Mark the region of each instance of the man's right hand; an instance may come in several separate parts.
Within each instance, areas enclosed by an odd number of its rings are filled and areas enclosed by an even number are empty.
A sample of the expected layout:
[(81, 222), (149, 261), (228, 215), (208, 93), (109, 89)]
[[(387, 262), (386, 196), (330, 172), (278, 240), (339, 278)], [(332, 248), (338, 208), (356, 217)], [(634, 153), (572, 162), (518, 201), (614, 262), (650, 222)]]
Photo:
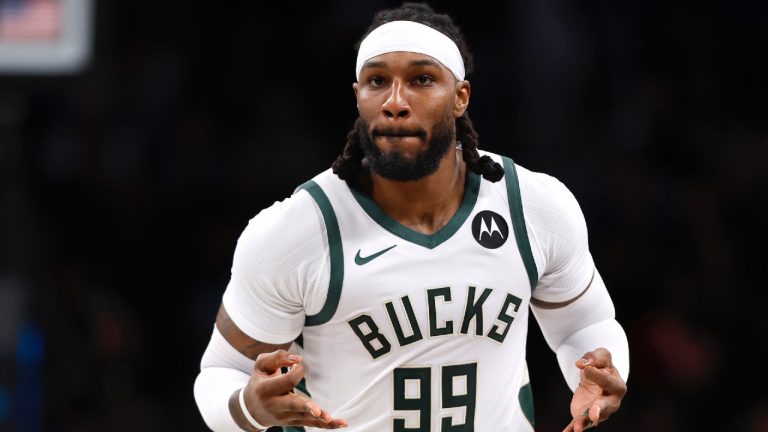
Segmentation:
[[(254, 369), (243, 394), (247, 410), (258, 423), (265, 425), (294, 426), (308, 426), (325, 429), (334, 429), (348, 426), (347, 421), (343, 419), (333, 419), (331, 415), (312, 400), (301, 394), (292, 391), (304, 376), (305, 370), (300, 356), (289, 354), (284, 348), (272, 352), (259, 354), (255, 362)], [(230, 397), (229, 406), (235, 420), (245, 430), (256, 431), (245, 418), (240, 407), (238, 390)], [(286, 374), (280, 373), (283, 367), (290, 368)]]

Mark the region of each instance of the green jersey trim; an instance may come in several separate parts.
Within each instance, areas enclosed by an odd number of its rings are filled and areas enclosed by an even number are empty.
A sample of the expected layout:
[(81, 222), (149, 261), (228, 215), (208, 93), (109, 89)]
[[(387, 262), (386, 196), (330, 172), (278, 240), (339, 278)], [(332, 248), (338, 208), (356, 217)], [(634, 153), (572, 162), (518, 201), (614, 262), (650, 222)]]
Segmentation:
[(534, 415), (534, 403), (531, 384), (527, 382), (527, 384), (520, 388), (518, 396), (519, 401), (521, 409), (525, 417), (529, 422), (531, 426), (535, 426)]
[(391, 233), (409, 242), (431, 249), (435, 248), (453, 236), (464, 223), (472, 211), (478, 198), (480, 183), (480, 177), (467, 169), (464, 195), (460, 206), (447, 225), (433, 234), (429, 235), (418, 232), (401, 224), (390, 217), (369, 197), (349, 185), (350, 190), (356, 200), (364, 211), (378, 224)]
[(330, 259), (330, 274), (327, 298), (321, 310), (316, 315), (308, 315), (305, 319), (305, 326), (313, 326), (327, 323), (334, 315), (339, 303), (343, 283), (344, 271), (344, 259), (339, 225), (333, 208), (327, 196), (318, 184), (311, 180), (299, 186), (296, 190), (306, 190), (314, 200), (318, 206), (324, 219), (329, 247)]
[(505, 175), (509, 205), (516, 241), (526, 269), (531, 287), (532, 292), (538, 284), (538, 275), (529, 240), (526, 228), (521, 198), (518, 178), (515, 165), (512, 159), (502, 156)]

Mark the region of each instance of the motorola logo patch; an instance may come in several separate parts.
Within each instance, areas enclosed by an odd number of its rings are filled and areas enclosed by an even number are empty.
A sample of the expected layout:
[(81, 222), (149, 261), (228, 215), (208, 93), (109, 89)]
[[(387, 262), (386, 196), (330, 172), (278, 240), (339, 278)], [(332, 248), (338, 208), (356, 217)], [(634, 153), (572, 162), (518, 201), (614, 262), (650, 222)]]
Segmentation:
[(474, 218), (472, 224), (472, 233), (475, 240), (482, 246), (489, 249), (495, 249), (503, 245), (507, 240), (509, 233), (508, 225), (504, 218), (495, 212), (489, 211), (480, 211)]

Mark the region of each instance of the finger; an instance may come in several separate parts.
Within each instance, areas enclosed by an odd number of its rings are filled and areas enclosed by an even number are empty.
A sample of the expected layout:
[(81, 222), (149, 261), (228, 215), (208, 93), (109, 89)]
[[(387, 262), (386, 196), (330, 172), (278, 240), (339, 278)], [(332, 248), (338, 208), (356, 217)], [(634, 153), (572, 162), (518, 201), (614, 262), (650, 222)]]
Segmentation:
[(281, 395), (289, 392), (294, 389), (304, 376), (305, 370), (303, 364), (297, 363), (286, 373), (263, 379), (260, 385), (262, 394)]
[(290, 367), (301, 362), (301, 356), (290, 354), (285, 349), (280, 349), (273, 352), (259, 354), (254, 365), (254, 371), (264, 373), (268, 375), (273, 375), (283, 367)]
[(333, 419), (331, 415), (327, 410), (321, 409), (319, 405), (315, 402), (311, 400), (307, 400), (305, 405), (309, 413), (313, 416), (321, 418), (324, 422), (329, 422)]
[(562, 432), (574, 432), (574, 421), (576, 420), (572, 420), (566, 427)]
[(587, 413), (578, 417), (575, 421), (576, 421), (574, 429), (575, 432), (581, 432), (589, 429), (597, 425), (596, 423), (590, 419)]
[(285, 417), (283, 421), (285, 424), (294, 425), (324, 425), (323, 427), (331, 426), (332, 427), (344, 427), (348, 425), (347, 421), (344, 419), (335, 419), (329, 416), (327, 420), (313, 415), (305, 411), (306, 412), (295, 412), (290, 415)]
[(600, 416), (602, 412), (602, 403), (595, 403), (589, 408), (588, 413), (588, 418), (596, 427), (601, 420)]
[(308, 399), (309, 400), (304, 401), (304, 402), (302, 406), (305, 411), (312, 415), (316, 417), (321, 417), (323, 413), (323, 411), (316, 402), (313, 401)]
[(303, 417), (308, 416), (314, 417), (326, 423), (330, 423), (333, 419), (329, 412), (320, 408), (318, 404), (312, 400), (301, 394), (295, 393), (289, 393), (275, 399), (276, 402), (274, 410), (285, 413), (288, 417), (295, 416)]
[(595, 368), (591, 366), (586, 366), (583, 371), (585, 378), (601, 387), (603, 391), (612, 394), (622, 394), (626, 391), (623, 382), (617, 377), (603, 370)]
[(295, 413), (304, 414), (319, 418), (327, 422), (333, 419), (328, 412), (320, 408), (318, 404), (312, 400), (300, 394), (288, 394), (287, 410)]
[(317, 424), (326, 425), (322, 427), (331, 428), (348, 427), (348, 422), (344, 419), (335, 419), (331, 418), (331, 419), (327, 421), (317, 418), (307, 417), (308, 421), (312, 421), (314, 425)]
[(312, 416), (305, 413), (298, 418), (293, 419), (286, 422), (288, 425), (295, 426), (303, 426), (314, 427), (324, 429), (334, 429), (346, 427), (348, 426), (348, 422), (344, 419), (334, 419), (329, 422), (325, 422)]
[(600, 368), (612, 367), (612, 358), (610, 352), (604, 348), (598, 348), (585, 354), (576, 362), (576, 366), (582, 369), (587, 366), (592, 366)]
[(347, 425), (346, 419), (334, 419), (328, 411), (320, 409), (319, 405), (313, 401), (300, 394), (289, 393), (273, 399), (272, 404), (271, 412), (275, 413), (279, 424), (290, 425), (306, 425), (313, 426), (321, 424), (337, 427), (343, 427)]
[(594, 424), (587, 415), (580, 415), (573, 418), (569, 424), (562, 432), (581, 432), (590, 428), (594, 426)]

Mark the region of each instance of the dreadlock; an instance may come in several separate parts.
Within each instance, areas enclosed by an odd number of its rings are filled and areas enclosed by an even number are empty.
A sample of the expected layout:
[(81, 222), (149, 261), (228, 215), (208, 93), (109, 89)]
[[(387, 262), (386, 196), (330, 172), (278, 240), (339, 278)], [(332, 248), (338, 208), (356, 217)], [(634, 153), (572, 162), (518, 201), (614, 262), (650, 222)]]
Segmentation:
[[(428, 26), (443, 33), (456, 43), (462, 57), (466, 73), (471, 73), (474, 67), (473, 58), (463, 35), (448, 15), (436, 13), (430, 6), (420, 3), (407, 2), (398, 8), (380, 11), (374, 17), (373, 21), (355, 48), (359, 51), (360, 44), (371, 31), (388, 22), (401, 20), (417, 22)], [(504, 174), (503, 168), (488, 156), (480, 156), (477, 150), (478, 146), (478, 135), (466, 110), (463, 115), (456, 119), (456, 140), (461, 143), (463, 157), (468, 169), (490, 181), (495, 182), (500, 180)], [(359, 116), (354, 125), (348, 134), (346, 144), (341, 155), (337, 157), (332, 166), (333, 172), (343, 180), (349, 180), (354, 181), (357, 177), (364, 154), (359, 141), (360, 120)]]

